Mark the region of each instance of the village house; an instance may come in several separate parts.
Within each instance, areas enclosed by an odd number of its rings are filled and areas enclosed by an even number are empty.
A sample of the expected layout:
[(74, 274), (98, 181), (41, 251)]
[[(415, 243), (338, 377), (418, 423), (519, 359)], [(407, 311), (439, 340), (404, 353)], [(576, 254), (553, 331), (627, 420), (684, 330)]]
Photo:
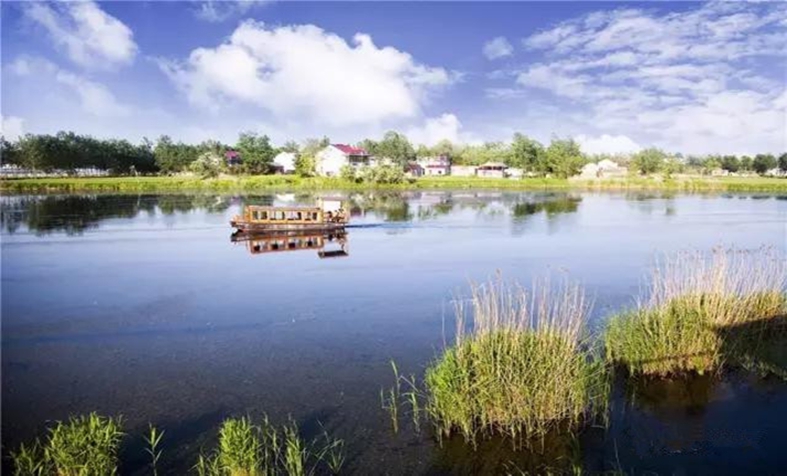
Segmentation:
[(231, 167), (235, 166), (240, 165), (242, 161), (239, 152), (233, 150), (225, 151), (225, 160), (227, 165)]
[(343, 166), (347, 165), (357, 168), (362, 166), (369, 165), (370, 159), (369, 155), (364, 149), (344, 144), (331, 144), (318, 152), (316, 155), (316, 171), (318, 175), (325, 176), (338, 176)]
[(418, 164), (423, 168), (423, 174), (429, 176), (451, 175), (451, 162), (448, 156), (444, 155), (441, 155), (436, 157), (425, 157), (418, 160)]
[(608, 159), (604, 159), (596, 163), (589, 163), (583, 166), (580, 172), (580, 178), (590, 179), (603, 178), (624, 177), (628, 175), (628, 168), (621, 166), (615, 162)]
[(425, 171), (423, 167), (419, 163), (415, 162), (408, 162), (405, 167), (405, 175), (409, 177), (420, 177), (424, 175)]
[(453, 165), (451, 169), (451, 175), (455, 176), (464, 177), (475, 176), (477, 167), (475, 166), (467, 166)]
[(276, 173), (289, 174), (295, 172), (295, 161), (297, 157), (296, 153), (290, 152), (281, 152), (275, 156), (273, 160), (273, 168)]
[(482, 177), (486, 177), (503, 178), (507, 176), (507, 171), (508, 167), (504, 163), (496, 162), (487, 162), (477, 167), (476, 171), (476, 175)]

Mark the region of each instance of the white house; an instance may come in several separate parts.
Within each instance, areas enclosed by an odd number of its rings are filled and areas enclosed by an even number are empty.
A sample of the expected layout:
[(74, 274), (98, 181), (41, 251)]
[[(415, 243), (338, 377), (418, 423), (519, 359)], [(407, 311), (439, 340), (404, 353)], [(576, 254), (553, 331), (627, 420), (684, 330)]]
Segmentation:
[(364, 149), (342, 144), (331, 144), (318, 152), (316, 155), (316, 171), (318, 175), (325, 176), (338, 176), (342, 167), (346, 165), (358, 168), (365, 165), (369, 165), (369, 155)]
[(423, 175), (451, 175), (451, 163), (449, 158), (445, 155), (441, 155), (436, 157), (426, 157), (418, 159), (418, 163), (423, 169)]
[(604, 159), (596, 163), (588, 163), (583, 166), (580, 173), (580, 178), (584, 178), (625, 177), (628, 173), (628, 169), (619, 165), (615, 162), (608, 159)]
[(295, 170), (295, 166), (296, 154), (292, 152), (281, 152), (276, 155), (273, 161), (274, 168), (278, 171), (285, 174), (289, 173), (293, 173)]

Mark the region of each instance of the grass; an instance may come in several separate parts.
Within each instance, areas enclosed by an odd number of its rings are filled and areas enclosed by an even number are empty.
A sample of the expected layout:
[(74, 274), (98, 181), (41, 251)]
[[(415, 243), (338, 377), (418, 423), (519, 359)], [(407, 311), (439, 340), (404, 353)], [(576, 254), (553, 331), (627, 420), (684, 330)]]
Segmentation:
[(684, 373), (702, 373), (720, 370), (725, 363), (744, 363), (744, 356), (750, 360), (767, 336), (772, 338), (774, 326), (782, 321), (787, 313), (787, 298), (785, 288), (787, 274), (784, 259), (770, 249), (762, 248), (751, 251), (716, 249), (709, 253), (681, 253), (667, 258), (656, 264), (650, 282), (649, 294), (634, 309), (611, 318), (606, 329), (604, 340), (608, 360), (623, 366), (631, 375), (671, 376)]
[(121, 430), (121, 418), (103, 417), (91, 412), (89, 415), (74, 417), (65, 422), (59, 422), (50, 430), (46, 442), (42, 444), (38, 439), (30, 446), (22, 445), (18, 451), (11, 454), (15, 475), (46, 475), (55, 474), (59, 476), (103, 476), (117, 474), (118, 450), (123, 434)]
[(401, 184), (361, 184), (336, 178), (303, 178), (292, 175), (263, 175), (259, 176), (226, 176), (210, 179), (202, 179), (192, 176), (102, 177), (94, 178), (50, 178), (0, 179), (0, 191), (7, 193), (84, 192), (153, 192), (176, 191), (245, 191), (268, 190), (350, 190), (373, 189), (503, 189), (526, 190), (561, 189), (598, 190), (662, 190), (685, 191), (768, 192), (787, 192), (787, 179), (759, 177), (718, 177), (684, 176), (663, 180), (651, 177), (632, 177), (616, 179), (598, 179), (594, 180), (543, 178), (509, 179), (474, 177), (424, 177), (409, 180)]
[(427, 399), (425, 410), (432, 419), (440, 436), (449, 436), (456, 431), (473, 444), (483, 435), (501, 434), (512, 438), (515, 443), (526, 443), (535, 437), (542, 437), (555, 428), (576, 427), (591, 416), (605, 413), (609, 384), (604, 363), (592, 358), (583, 341), (585, 321), (590, 307), (581, 287), (565, 282), (554, 292), (548, 280), (534, 284), (531, 293), (516, 285), (507, 285), (499, 279), (473, 288), (469, 307), (461, 302), (457, 307), (457, 332), (455, 344), (447, 349), (426, 371), (425, 380)]
[(219, 432), (218, 447), (212, 455), (200, 455), (194, 470), (201, 476), (272, 476), (276, 475), (305, 476), (314, 474), (324, 465), (331, 473), (336, 474), (340, 472), (345, 460), (343, 451), (344, 441), (332, 438), (324, 431), (322, 441), (317, 440), (308, 443), (300, 437), (297, 425), (292, 421), (278, 429), (265, 416), (259, 425), (254, 425), (248, 417), (225, 419)]

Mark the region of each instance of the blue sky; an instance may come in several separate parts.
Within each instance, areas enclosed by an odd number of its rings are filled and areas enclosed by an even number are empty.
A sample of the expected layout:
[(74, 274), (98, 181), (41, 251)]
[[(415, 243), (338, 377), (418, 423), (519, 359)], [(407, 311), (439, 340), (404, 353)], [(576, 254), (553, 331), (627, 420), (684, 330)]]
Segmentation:
[(686, 153), (752, 153), (787, 151), (787, 11), (784, 3), (694, 2), (411, 3), (259, 2), (2, 2), (2, 113), (4, 134), (11, 139), (22, 133), (50, 133), (62, 130), (135, 140), (167, 134), (186, 141), (218, 139), (232, 144), (240, 131), (251, 130), (270, 135), (276, 143), (326, 135), (336, 142), (355, 142), (396, 128), (418, 143), (432, 144), (442, 139), (469, 143), (509, 139), (516, 130), (546, 142), (553, 136), (575, 137), (587, 152), (625, 152), (652, 145)]

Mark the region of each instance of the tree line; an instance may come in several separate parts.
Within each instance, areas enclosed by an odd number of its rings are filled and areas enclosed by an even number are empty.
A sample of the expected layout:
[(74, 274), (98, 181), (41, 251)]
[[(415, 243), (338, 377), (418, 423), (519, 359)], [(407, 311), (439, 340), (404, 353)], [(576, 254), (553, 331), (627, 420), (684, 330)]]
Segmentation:
[[(281, 151), (294, 152), (296, 174), (310, 176), (315, 174), (315, 158), (319, 151), (331, 143), (328, 137), (307, 139), (301, 143), (289, 141), (278, 147), (273, 146), (268, 136), (251, 132), (242, 132), (234, 145), (210, 140), (196, 145), (177, 142), (163, 135), (154, 142), (145, 138), (138, 145), (122, 139), (99, 139), (70, 132), (60, 132), (56, 134), (27, 134), (13, 143), (3, 139), (0, 144), (3, 163), (41, 171), (71, 171), (90, 168), (105, 170), (114, 175), (194, 173), (204, 176), (214, 176), (221, 173), (264, 174), (274, 172), (273, 159)], [(720, 169), (731, 173), (752, 172), (763, 174), (775, 168), (787, 171), (787, 152), (778, 157), (770, 154), (758, 154), (753, 157), (729, 155), (689, 156), (670, 154), (653, 147), (627, 156), (587, 156), (574, 139), (554, 137), (547, 146), (521, 133), (515, 133), (510, 142), (488, 142), (480, 144), (459, 144), (444, 140), (431, 147), (420, 145), (415, 147), (404, 134), (390, 130), (380, 139), (365, 139), (356, 144), (373, 156), (388, 159), (393, 165), (403, 167), (417, 158), (443, 156), (449, 157), (454, 165), (480, 165), (487, 162), (501, 162), (510, 167), (520, 169), (528, 175), (566, 177), (578, 174), (584, 164), (607, 158), (640, 174), (693, 172), (708, 173)], [(238, 164), (228, 165), (224, 155), (230, 150), (238, 152), (241, 158)]]

